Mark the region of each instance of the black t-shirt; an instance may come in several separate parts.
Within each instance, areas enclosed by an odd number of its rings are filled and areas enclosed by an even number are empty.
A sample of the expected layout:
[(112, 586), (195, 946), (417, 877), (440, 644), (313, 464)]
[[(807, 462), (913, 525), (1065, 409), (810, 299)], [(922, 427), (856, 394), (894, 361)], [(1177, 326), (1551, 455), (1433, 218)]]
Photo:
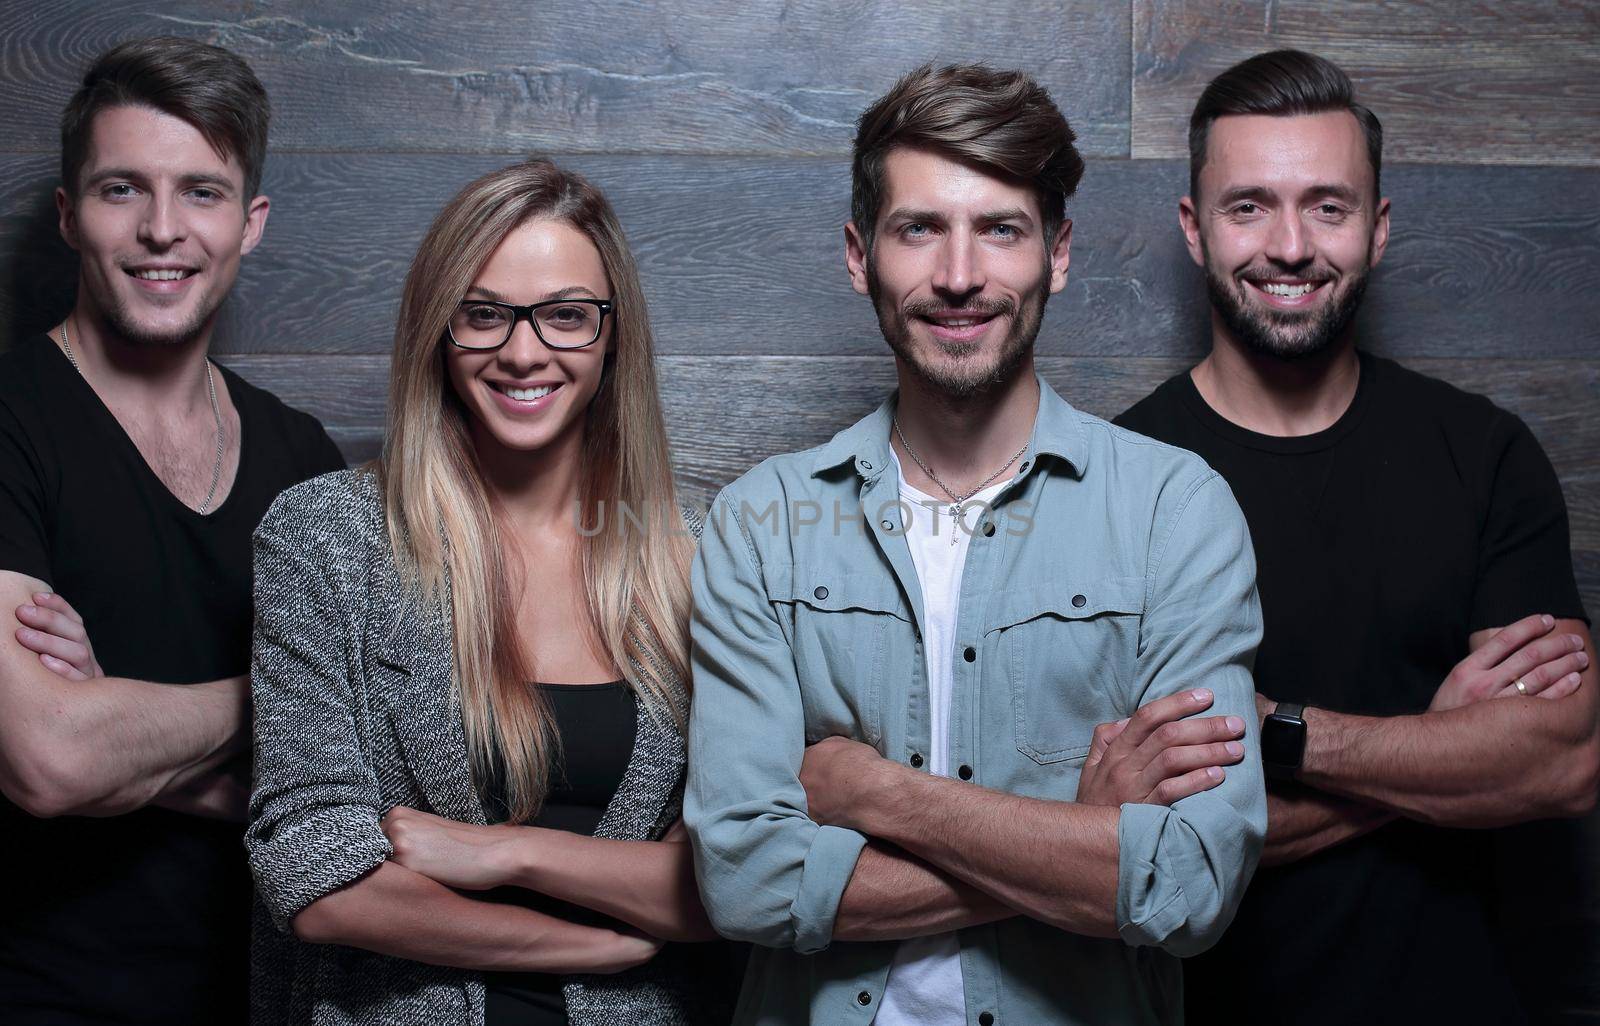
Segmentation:
[[(1355, 714), (1394, 715), (1424, 711), (1438, 686), (1469, 649), (1469, 634), (1539, 612), (1583, 618), (1573, 574), (1564, 499), (1552, 465), (1522, 421), (1487, 400), (1363, 353), (1359, 384), (1350, 408), (1333, 426), (1314, 435), (1284, 438), (1256, 434), (1225, 420), (1204, 402), (1187, 373), (1174, 377), (1116, 420), (1125, 427), (1198, 453), (1228, 481), (1248, 520), (1257, 558), (1265, 631), (1254, 669), (1258, 689), (1267, 696)], [(1185, 962), (1186, 1003), (1189, 1023), (1513, 1023), (1525, 1020), (1489, 930), (1491, 834), (1399, 822), (1286, 866), (1258, 870), (1232, 925), (1214, 950)]]
[[(636, 741), (637, 707), (631, 689), (621, 681), (597, 685), (539, 684), (561, 740), (560, 770), (553, 775), (551, 790), (532, 825), (592, 836), (622, 781)], [(568, 1020), (560, 976), (546, 973), (490, 973), (486, 975), (486, 1026), (565, 1026)], [(510, 887), (488, 892), (488, 899), (517, 903), (572, 922), (601, 923), (607, 921), (590, 911), (522, 889)], [(495, 778), (487, 789), (486, 812), (491, 823), (508, 820), (503, 782)]]
[[(163, 486), (114, 417), (50, 339), (40, 336), (0, 357), (0, 568), (40, 578), (78, 609), (106, 674), (181, 685), (248, 673), (252, 632), (250, 536), (273, 499), (286, 487), (345, 464), (320, 424), (222, 368), (221, 375), (240, 417), (241, 449), (235, 483), (219, 507), (204, 517), (187, 508)], [(240, 825), (206, 820), (151, 807), (118, 817), (35, 819), (0, 797), (0, 829), (15, 870), (0, 915), (0, 1020), (10, 1026), (105, 1023), (228, 1024), (246, 1021), (250, 884)]]

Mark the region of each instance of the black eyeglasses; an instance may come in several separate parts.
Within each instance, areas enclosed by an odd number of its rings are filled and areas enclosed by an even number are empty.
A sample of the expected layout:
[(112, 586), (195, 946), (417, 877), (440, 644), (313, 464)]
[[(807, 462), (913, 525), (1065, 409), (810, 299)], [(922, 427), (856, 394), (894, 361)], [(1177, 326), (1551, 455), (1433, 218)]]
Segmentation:
[(485, 300), (463, 300), (452, 316), (447, 329), (450, 341), (458, 348), (475, 351), (495, 350), (507, 343), (518, 321), (527, 320), (543, 344), (557, 350), (581, 349), (593, 344), (599, 338), (606, 316), (614, 310), (613, 301), (581, 298), (551, 300), (524, 306)]

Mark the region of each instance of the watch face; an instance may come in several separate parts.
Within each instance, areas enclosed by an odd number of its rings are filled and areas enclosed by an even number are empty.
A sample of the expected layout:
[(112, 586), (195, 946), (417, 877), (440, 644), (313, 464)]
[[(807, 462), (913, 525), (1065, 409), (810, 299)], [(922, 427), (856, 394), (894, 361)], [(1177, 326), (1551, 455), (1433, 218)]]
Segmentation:
[(1305, 743), (1305, 723), (1303, 719), (1271, 714), (1264, 721), (1262, 733), (1262, 759), (1267, 765), (1288, 768), (1298, 768), (1302, 760)]

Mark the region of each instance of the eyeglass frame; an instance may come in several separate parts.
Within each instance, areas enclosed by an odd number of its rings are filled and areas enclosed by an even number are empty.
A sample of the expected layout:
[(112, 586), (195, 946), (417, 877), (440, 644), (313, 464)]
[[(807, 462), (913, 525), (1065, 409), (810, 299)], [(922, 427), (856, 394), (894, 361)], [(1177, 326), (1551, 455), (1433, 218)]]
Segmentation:
[[(450, 324), (447, 320), (445, 337), (451, 345), (465, 352), (495, 352), (509, 343), (518, 323), (526, 319), (540, 343), (552, 350), (567, 352), (585, 349), (597, 343), (604, 330), (606, 317), (615, 311), (615, 301), (586, 297), (570, 297), (543, 301), (525, 306), (495, 300), (477, 299), (462, 299), (457, 306), (457, 312), (465, 305), (490, 305), (511, 312), (512, 318), (504, 339), (495, 346), (484, 347), (463, 345), (455, 338)], [(578, 303), (595, 307), (600, 314), (594, 338), (584, 344), (572, 346), (562, 346), (551, 343), (543, 336), (533, 315), (536, 310), (545, 307)]]

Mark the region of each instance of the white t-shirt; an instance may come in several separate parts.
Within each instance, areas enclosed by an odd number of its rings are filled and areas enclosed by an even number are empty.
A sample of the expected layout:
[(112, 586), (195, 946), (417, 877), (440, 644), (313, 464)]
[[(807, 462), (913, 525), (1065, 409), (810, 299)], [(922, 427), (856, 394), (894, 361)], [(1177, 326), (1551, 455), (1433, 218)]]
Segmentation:
[[(896, 455), (901, 500), (910, 512), (905, 533), (923, 597), (923, 637), (929, 689), (931, 738), (929, 770), (938, 775), (951, 776), (948, 732), (960, 591), (968, 547), (986, 509), (1007, 482), (996, 483), (973, 496), (964, 507), (964, 530), (952, 517), (948, 500), (939, 500), (908, 485)], [(967, 1021), (958, 934), (951, 932), (902, 941), (896, 951), (878, 1013), (874, 1020), (875, 1026), (964, 1026)]]

